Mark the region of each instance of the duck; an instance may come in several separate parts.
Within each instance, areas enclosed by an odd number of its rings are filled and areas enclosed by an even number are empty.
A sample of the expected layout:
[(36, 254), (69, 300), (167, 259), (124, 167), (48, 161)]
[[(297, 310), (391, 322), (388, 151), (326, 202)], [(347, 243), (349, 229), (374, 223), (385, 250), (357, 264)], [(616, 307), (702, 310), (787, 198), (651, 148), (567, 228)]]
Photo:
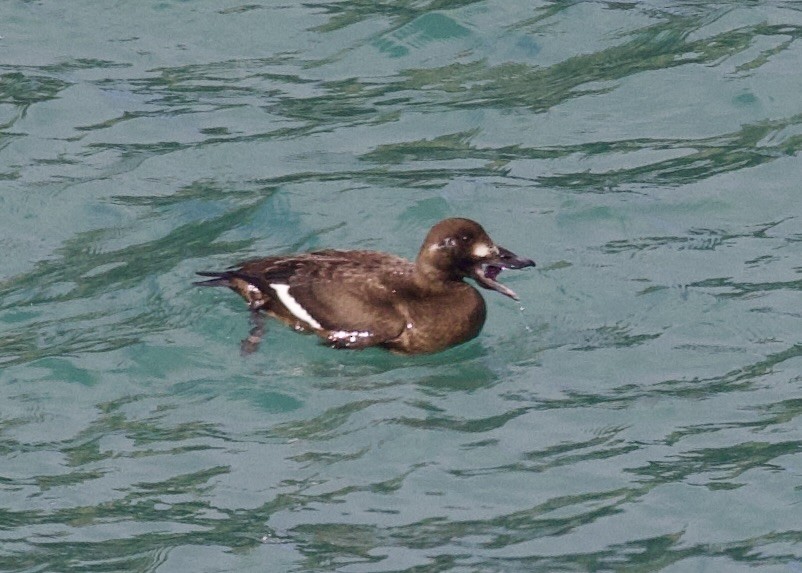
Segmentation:
[(318, 335), (324, 345), (337, 349), (361, 349), (379, 347), (402, 355), (431, 354), (467, 342), (479, 334), (486, 320), (486, 304), (479, 290), (464, 279), (471, 279), (481, 288), (496, 291), (517, 301), (519, 297), (514, 291), (497, 280), (502, 270), (535, 267), (536, 263), (494, 243), (480, 224), (468, 218), (448, 218), (437, 223), (429, 230), (414, 261), (383, 252), (364, 250), (325, 250), (247, 260), (222, 271), (201, 271), (196, 274), (207, 278), (194, 284), (204, 287), (227, 287), (241, 296), (249, 307), (254, 326), (241, 346), (242, 354), (249, 354), (257, 350), (264, 331), (264, 315), (270, 316), (298, 332)]

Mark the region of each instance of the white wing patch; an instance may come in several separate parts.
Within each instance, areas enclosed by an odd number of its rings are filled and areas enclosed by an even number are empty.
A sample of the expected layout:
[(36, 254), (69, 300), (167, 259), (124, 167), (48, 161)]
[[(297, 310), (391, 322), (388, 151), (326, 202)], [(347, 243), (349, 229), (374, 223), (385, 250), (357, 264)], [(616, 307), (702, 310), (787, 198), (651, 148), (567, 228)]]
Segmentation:
[(275, 292), (281, 302), (290, 313), (300, 320), (305, 322), (315, 329), (322, 330), (322, 326), (318, 323), (296, 299), (289, 294), (289, 285), (276, 283), (269, 285)]

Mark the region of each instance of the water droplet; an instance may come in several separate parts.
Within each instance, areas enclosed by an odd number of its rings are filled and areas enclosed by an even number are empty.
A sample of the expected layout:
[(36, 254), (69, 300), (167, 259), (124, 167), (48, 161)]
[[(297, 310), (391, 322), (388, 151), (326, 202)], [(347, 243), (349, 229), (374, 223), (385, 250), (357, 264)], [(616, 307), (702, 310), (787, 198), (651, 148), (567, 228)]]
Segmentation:
[(533, 332), (533, 330), (531, 326), (527, 323), (525, 318), (524, 315), (525, 310), (526, 312), (526, 307), (522, 305), (519, 305), (519, 311), (521, 314), (522, 321), (524, 326), (524, 329), (529, 333)]

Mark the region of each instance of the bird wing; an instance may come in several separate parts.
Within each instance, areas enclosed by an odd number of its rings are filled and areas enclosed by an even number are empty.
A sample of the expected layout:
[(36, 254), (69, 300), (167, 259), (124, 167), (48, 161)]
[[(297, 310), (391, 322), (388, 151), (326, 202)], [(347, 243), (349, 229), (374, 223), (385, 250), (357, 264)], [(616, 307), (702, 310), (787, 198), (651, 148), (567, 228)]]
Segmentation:
[(245, 280), (263, 292), (272, 292), (289, 314), (309, 325), (327, 338), (332, 347), (355, 348), (377, 345), (397, 338), (406, 328), (407, 322), (393, 302), (398, 296), (387, 284), (388, 275), (411, 273), (413, 264), (403, 259), (366, 252), (359, 257), (345, 256), (339, 251), (319, 251), (294, 257), (265, 259), (244, 263), (235, 273), (236, 277)]

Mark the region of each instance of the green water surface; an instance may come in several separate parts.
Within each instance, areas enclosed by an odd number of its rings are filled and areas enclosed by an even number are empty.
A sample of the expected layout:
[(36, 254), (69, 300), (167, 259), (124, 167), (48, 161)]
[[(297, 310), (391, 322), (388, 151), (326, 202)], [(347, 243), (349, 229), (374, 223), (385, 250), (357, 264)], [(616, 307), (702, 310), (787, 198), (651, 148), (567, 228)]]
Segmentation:
[[(791, 1), (393, 1), (369, 2), (5, 0), (0, 15), (0, 568), (9, 572), (560, 572), (802, 572), (802, 3)], [(220, 268), (249, 257), (331, 247), (381, 249), (412, 258), (429, 226), (449, 215), (478, 219), (499, 243), (538, 262), (538, 268), (502, 274), (521, 302), (485, 290), (489, 319), (478, 339), (438, 355), (404, 358), (377, 351), (337, 352), (273, 324), (259, 352), (243, 360), (238, 345), (249, 329), (247, 309), (232, 292), (192, 287), (195, 271)]]

